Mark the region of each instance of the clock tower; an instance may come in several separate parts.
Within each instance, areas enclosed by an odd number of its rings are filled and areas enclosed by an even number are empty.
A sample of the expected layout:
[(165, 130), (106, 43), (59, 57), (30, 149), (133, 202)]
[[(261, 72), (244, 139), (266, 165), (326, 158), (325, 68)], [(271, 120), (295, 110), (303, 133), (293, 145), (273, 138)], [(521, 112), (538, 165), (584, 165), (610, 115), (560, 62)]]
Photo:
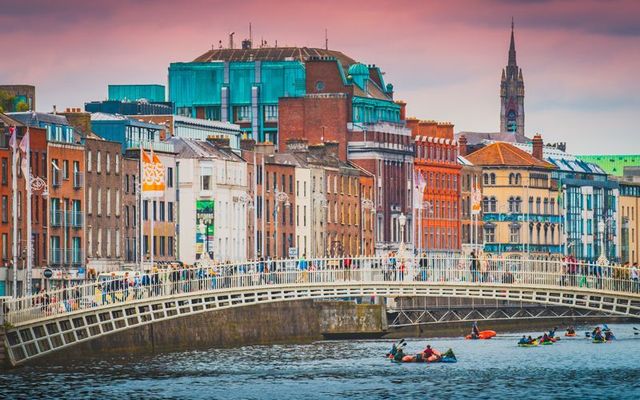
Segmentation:
[(500, 91), (501, 108), (500, 117), (500, 131), (515, 133), (521, 135), (525, 135), (524, 126), (524, 85), (522, 69), (518, 67), (516, 60), (516, 55), (514, 35), (514, 23), (512, 19), (510, 46), (508, 54), (508, 64), (502, 71)]

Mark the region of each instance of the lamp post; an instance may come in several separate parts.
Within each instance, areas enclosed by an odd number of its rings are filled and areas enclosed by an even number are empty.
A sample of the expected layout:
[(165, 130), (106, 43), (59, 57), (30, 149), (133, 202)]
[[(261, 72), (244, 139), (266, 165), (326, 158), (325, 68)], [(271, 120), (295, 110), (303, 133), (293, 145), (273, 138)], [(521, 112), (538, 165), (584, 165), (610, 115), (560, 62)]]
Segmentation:
[(398, 220), (400, 227), (400, 239), (399, 252), (401, 257), (402, 257), (405, 251), (405, 243), (404, 232), (407, 218), (405, 214), (403, 213), (402, 212), (398, 218)]
[[(253, 197), (250, 193), (246, 192), (242, 192), (239, 196), (234, 197), (233, 201), (243, 205), (247, 207), (247, 210), (251, 210), (254, 209), (254, 202)], [(257, 258), (257, 249), (255, 245), (256, 244), (255, 237), (253, 241), (254, 245), (254, 258), (258, 259)], [(240, 237), (238, 237), (237, 240), (238, 246), (240, 243)], [(246, 220), (242, 223), (246, 228)], [(239, 233), (239, 228), (238, 231), (238, 236), (240, 236)], [(238, 261), (242, 258), (238, 257)], [(246, 212), (245, 215), (246, 218)]]
[[(313, 208), (314, 212), (312, 214), (314, 218), (313, 224), (314, 230), (313, 236), (314, 238), (314, 242), (312, 250), (313, 250), (313, 256), (315, 257), (316, 242), (315, 221), (315, 207), (316, 201), (320, 206), (322, 211), (320, 223), (326, 228), (326, 224), (325, 215), (326, 211), (328, 208), (328, 202), (325, 195), (320, 192), (318, 192), (313, 195), (314, 206)], [(323, 257), (326, 257), (326, 231), (323, 236)]]
[(285, 192), (276, 190), (275, 195), (275, 201), (276, 203), (274, 211), (275, 235), (275, 257), (273, 258), (278, 259), (278, 222), (280, 207), (280, 203), (284, 203), (284, 207), (290, 207), (289, 195)]
[(365, 255), (364, 242), (364, 234), (365, 230), (364, 228), (365, 210), (371, 210), (372, 212), (375, 210), (375, 206), (372, 200), (364, 198), (361, 201), (361, 239), (360, 250), (361, 256)]

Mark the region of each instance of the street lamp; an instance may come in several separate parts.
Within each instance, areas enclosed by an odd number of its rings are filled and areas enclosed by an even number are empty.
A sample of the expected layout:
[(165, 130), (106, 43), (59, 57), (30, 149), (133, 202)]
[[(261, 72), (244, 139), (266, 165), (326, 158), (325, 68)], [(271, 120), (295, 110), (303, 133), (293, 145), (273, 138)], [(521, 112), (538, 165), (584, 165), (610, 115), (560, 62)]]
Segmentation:
[(605, 250), (605, 236), (604, 232), (606, 228), (606, 224), (605, 221), (599, 221), (598, 224), (598, 228), (600, 236), (600, 255), (597, 262), (603, 265), (606, 264), (607, 260), (607, 256)]
[[(241, 194), (233, 198), (234, 202), (240, 203), (244, 206), (247, 206), (247, 210), (251, 210), (254, 209), (254, 204), (253, 197), (250, 193), (246, 192), (242, 192)], [(236, 241), (238, 248), (240, 244), (240, 229), (237, 229), (237, 236)], [(257, 257), (257, 250), (255, 244), (255, 239), (254, 241), (254, 257), (258, 258)], [(237, 254), (239, 256), (240, 251), (238, 251)], [(246, 220), (244, 225), (246, 228)], [(245, 215), (246, 218), (246, 212)]]
[(283, 203), (286, 208), (290, 207), (289, 195), (285, 192), (276, 190), (275, 195), (275, 201), (276, 203), (274, 212), (275, 224), (275, 259), (277, 259), (278, 254), (278, 222), (280, 207), (280, 203)]
[[(320, 192), (318, 192), (313, 195), (314, 206), (312, 215), (314, 219), (313, 225), (314, 233), (313, 235), (314, 239), (312, 249), (315, 257), (316, 239), (315, 241), (316, 236), (315, 229), (315, 203), (318, 203), (322, 209), (321, 219), (321, 223), (325, 228), (325, 232), (326, 230), (326, 225), (325, 214), (328, 208), (328, 202), (325, 195)], [(323, 234), (323, 257), (326, 257), (326, 232)]]
[[(365, 229), (364, 228), (365, 210), (370, 210), (372, 214), (375, 212), (375, 205), (372, 200), (364, 198), (361, 201), (361, 240), (360, 249), (361, 255), (365, 255), (364, 244), (364, 233)], [(373, 214), (372, 217), (373, 220)]]

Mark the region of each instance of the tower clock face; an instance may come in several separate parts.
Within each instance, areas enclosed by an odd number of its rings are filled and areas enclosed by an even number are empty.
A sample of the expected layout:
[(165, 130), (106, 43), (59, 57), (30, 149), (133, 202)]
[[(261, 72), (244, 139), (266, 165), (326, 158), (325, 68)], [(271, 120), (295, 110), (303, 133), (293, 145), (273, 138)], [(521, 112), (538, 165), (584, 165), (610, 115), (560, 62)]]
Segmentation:
[(508, 132), (516, 132), (517, 130), (516, 112), (513, 109), (508, 111), (507, 116), (507, 121), (506, 128)]

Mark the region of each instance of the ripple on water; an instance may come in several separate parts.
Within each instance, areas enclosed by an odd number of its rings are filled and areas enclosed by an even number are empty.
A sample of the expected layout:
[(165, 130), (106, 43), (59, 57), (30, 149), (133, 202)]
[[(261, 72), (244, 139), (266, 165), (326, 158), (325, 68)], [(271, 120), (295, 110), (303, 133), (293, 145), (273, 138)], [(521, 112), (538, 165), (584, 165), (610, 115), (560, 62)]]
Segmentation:
[[(515, 344), (519, 335), (507, 335), (488, 341), (474, 341), (446, 338), (429, 340), (433, 346), (443, 351), (451, 346), (459, 358), (458, 364), (392, 364), (381, 356), (390, 348), (390, 341), (331, 341), (302, 345), (249, 346), (232, 349), (213, 349), (206, 351), (191, 351), (135, 357), (129, 356), (57, 365), (29, 366), (12, 370), (0, 375), (0, 398), (67, 398), (76, 400), (101, 398), (160, 399), (209, 399), (214, 398), (273, 399), (365, 398), (369, 399), (408, 398), (463, 398), (522, 399), (559, 398), (640, 399), (640, 336), (635, 336), (631, 325), (611, 325), (619, 339), (610, 344), (594, 345), (585, 338), (565, 339), (554, 345), (520, 349)], [(427, 340), (408, 340), (407, 351), (416, 353), (426, 345)]]

